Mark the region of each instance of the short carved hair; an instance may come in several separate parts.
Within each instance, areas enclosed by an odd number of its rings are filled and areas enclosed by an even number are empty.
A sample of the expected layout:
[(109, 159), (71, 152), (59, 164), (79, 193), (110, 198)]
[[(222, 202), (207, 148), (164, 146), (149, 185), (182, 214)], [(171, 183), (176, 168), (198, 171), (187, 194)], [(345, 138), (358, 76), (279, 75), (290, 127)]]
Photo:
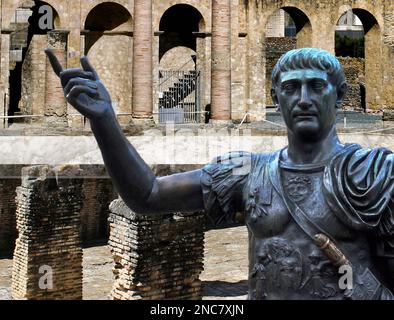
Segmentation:
[(345, 77), (342, 65), (335, 56), (324, 50), (315, 48), (302, 48), (289, 51), (280, 58), (273, 70), (272, 77), (272, 87), (275, 88), (280, 76), (280, 73), (283, 72), (300, 69), (315, 69), (327, 72), (333, 84), (336, 84), (337, 87), (341, 85), (345, 82)]

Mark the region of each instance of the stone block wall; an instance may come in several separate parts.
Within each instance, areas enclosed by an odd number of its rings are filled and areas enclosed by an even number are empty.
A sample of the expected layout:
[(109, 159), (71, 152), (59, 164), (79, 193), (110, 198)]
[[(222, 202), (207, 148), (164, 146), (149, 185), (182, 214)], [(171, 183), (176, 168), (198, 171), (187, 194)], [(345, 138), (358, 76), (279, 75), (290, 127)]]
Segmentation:
[(121, 124), (127, 125), (131, 119), (132, 105), (132, 55), (132, 38), (126, 35), (103, 35), (98, 39), (88, 39), (92, 36), (86, 36), (86, 43), (89, 41), (95, 43), (90, 47), (89, 52), (85, 52), (88, 56), (92, 64), (96, 69), (101, 79), (108, 89), (112, 100), (113, 106), (117, 113), (128, 114), (118, 117)]
[(343, 66), (348, 87), (348, 91), (343, 104), (342, 107), (346, 109), (359, 110), (363, 110), (361, 86), (365, 86), (365, 59), (360, 58), (342, 57), (338, 57), (339, 61)]
[(115, 300), (137, 300), (142, 299), (146, 300), (171, 299), (201, 299), (201, 283), (199, 276), (203, 269), (204, 231), (205, 219), (204, 214), (183, 215), (179, 214), (160, 216), (143, 216), (134, 214), (119, 198), (111, 204), (110, 227), (111, 231), (109, 244), (115, 263), (113, 270), (116, 279), (110, 297)]
[(296, 48), (297, 42), (297, 38), (287, 37), (266, 37), (266, 77), (267, 79), (265, 84), (266, 100), (266, 105), (274, 105), (271, 96), (271, 87), (272, 89), (271, 78), (272, 72), (277, 62), (282, 55), (286, 52)]
[[(109, 233), (109, 226), (108, 222), (109, 210), (109, 205), (113, 200), (117, 198), (117, 194), (109, 178), (103, 165), (82, 165), (83, 173), (82, 193), (83, 203), (81, 211), (81, 236), (84, 244), (96, 240), (108, 239)], [(17, 236), (16, 223), (16, 188), (21, 185), (21, 175), (22, 165), (0, 165), (0, 257), (11, 257)]]
[(17, 188), (17, 228), (19, 233), (15, 248), (12, 275), (12, 299), (37, 299), (41, 300), (68, 299), (73, 300), (82, 299), (82, 253), (80, 231), (81, 218), (80, 213), (82, 206), (82, 180), (78, 178), (80, 170), (77, 166), (62, 167), (35, 166), (23, 168), (22, 173), (22, 185)]

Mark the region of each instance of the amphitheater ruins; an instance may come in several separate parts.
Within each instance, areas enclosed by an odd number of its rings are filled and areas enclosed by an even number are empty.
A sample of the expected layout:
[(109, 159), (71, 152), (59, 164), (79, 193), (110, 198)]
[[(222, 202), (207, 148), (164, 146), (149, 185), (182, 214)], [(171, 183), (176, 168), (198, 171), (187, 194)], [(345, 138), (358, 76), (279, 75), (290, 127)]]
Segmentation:
[[(65, 101), (60, 85), (44, 54), (45, 47), (54, 49), (59, 59), (68, 68), (78, 67), (80, 56), (88, 55), (111, 94), (113, 105), (121, 124), (130, 135), (135, 134), (134, 126), (142, 126), (142, 132), (169, 123), (181, 124), (188, 128), (263, 123), (273, 108), (270, 96), (270, 73), (280, 54), (297, 47), (318, 47), (337, 54), (344, 66), (349, 88), (345, 110), (378, 113), (394, 110), (394, 0), (380, 0), (142, 0), (0, 0), (0, 120), (1, 137), (54, 134), (76, 136), (80, 127), (89, 136), (86, 120)], [(148, 217), (137, 217), (119, 201), (101, 163), (76, 166), (35, 166), (22, 161), (17, 163), (0, 163), (0, 257), (13, 257), (12, 294), (13, 299), (82, 299), (82, 245), (92, 240), (107, 239), (113, 253), (115, 281), (111, 295), (112, 299), (200, 299), (202, 294), (199, 277), (204, 265), (204, 216), (175, 214), (155, 220)], [(41, 265), (53, 265), (55, 290), (40, 290), (37, 286)], [(154, 168), (159, 175), (197, 167), (202, 163), (187, 162), (188, 166), (158, 165)], [(351, 43), (350, 54), (343, 54), (345, 41)], [(279, 137), (271, 137), (268, 144), (284, 140), (284, 133)], [(394, 150), (391, 140), (387, 138), (387, 145)], [(7, 150), (12, 152), (15, 145), (7, 145)]]

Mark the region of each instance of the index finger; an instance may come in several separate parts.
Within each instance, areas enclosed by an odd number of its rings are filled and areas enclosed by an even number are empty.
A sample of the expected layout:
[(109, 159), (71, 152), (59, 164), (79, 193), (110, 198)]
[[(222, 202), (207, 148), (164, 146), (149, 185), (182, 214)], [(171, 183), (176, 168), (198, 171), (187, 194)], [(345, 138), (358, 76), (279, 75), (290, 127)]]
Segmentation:
[(58, 60), (56, 56), (51, 49), (46, 49), (45, 52), (48, 57), (52, 67), (54, 71), (57, 76), (60, 76), (60, 74), (63, 70), (63, 68)]
[(96, 71), (90, 62), (87, 56), (82, 56), (80, 60), (82, 66), (85, 71), (90, 72), (93, 74), (97, 81), (99, 79), (98, 75)]

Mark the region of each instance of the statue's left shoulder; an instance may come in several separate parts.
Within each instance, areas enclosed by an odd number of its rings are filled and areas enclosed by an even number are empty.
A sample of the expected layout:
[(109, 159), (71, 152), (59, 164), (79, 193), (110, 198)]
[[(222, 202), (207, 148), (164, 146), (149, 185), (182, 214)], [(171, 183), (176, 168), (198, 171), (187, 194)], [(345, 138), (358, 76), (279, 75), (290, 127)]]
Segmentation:
[(394, 192), (394, 154), (389, 150), (385, 148), (363, 148), (358, 145), (354, 144), (352, 145), (347, 145), (342, 152), (335, 156), (325, 171), (323, 191), (327, 202), (332, 211), (344, 222), (348, 225), (356, 229), (372, 229), (382, 225), (386, 218), (393, 219), (391, 215), (386, 215), (393, 207), (391, 206)]

